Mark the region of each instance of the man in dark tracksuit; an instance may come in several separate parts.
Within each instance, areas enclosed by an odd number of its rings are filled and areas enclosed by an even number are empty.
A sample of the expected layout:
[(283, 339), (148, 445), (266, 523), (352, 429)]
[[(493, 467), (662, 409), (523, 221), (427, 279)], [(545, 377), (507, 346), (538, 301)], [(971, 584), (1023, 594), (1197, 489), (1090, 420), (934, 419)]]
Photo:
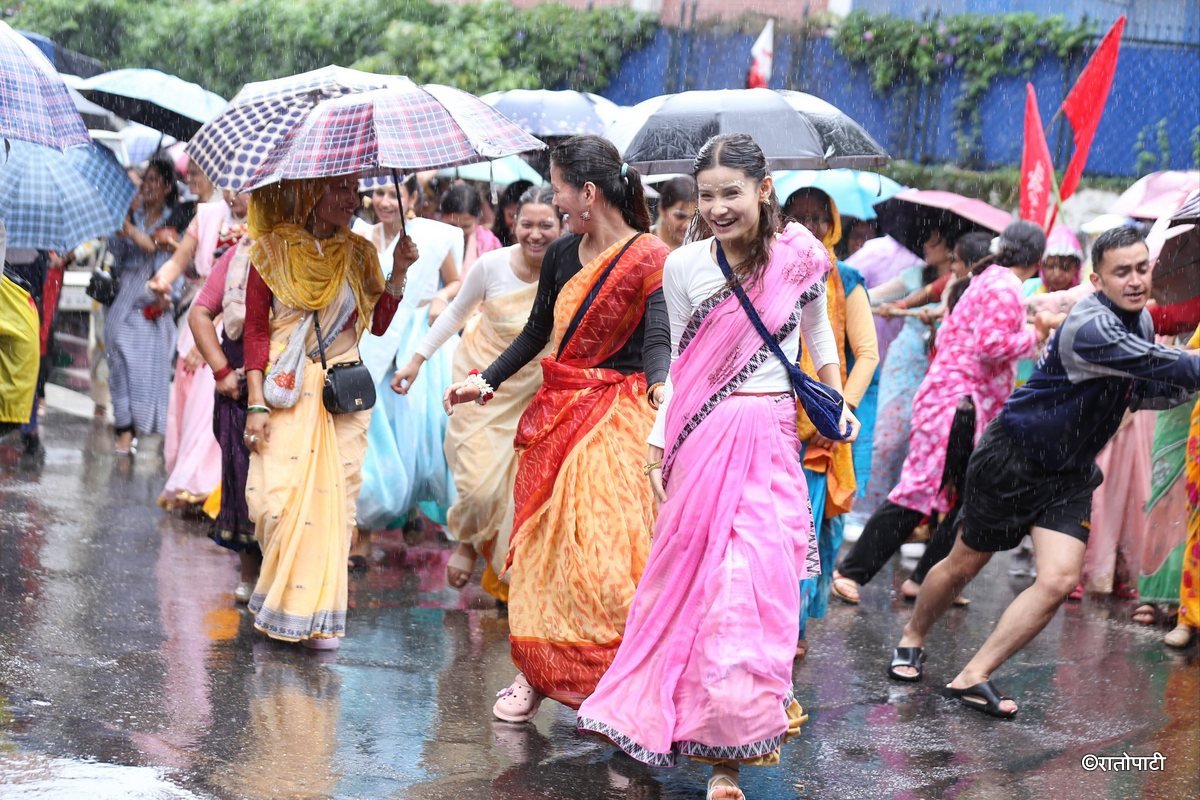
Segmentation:
[(887, 672), (901, 682), (920, 680), (927, 633), (951, 602), (996, 552), (1015, 548), (1027, 533), (1033, 535), (1038, 577), (1004, 612), (989, 638), (947, 688), (966, 705), (1001, 718), (1016, 715), (1016, 702), (1001, 696), (990, 681), (991, 673), (1034, 638), (1048, 623), (1080, 578), (1089, 531), (1092, 494), (1103, 478), (1094, 459), (1116, 431), (1127, 409), (1168, 408), (1188, 401), (1200, 387), (1200, 354), (1154, 344), (1152, 321), (1145, 307), (1151, 291), (1151, 270), (1144, 238), (1134, 228), (1120, 228), (1104, 233), (1094, 245), (1092, 283), (1098, 291), (1076, 304), (1051, 339), (1031, 379), (1013, 393), (999, 416), (990, 424), (971, 458), (966, 478), (958, 539), (950, 555), (929, 572)]

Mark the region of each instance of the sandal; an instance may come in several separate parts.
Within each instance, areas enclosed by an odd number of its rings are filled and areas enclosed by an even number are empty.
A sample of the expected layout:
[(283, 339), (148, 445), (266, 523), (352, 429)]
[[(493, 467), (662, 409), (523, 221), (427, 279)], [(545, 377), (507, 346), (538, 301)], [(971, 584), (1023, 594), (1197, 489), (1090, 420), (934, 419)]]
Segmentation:
[(1000, 704), (1004, 701), (1012, 701), (1012, 698), (1002, 696), (992, 684), (989, 679), (969, 687), (958, 689), (947, 686), (947, 690), (951, 696), (958, 698), (963, 704), (978, 711), (999, 718), (1008, 719), (1016, 716), (1017, 710), (1006, 712), (1001, 709)]
[[(887, 670), (888, 678), (903, 682), (920, 682), (922, 675), (922, 666), (926, 658), (923, 647), (896, 647), (893, 652), (893, 658)], [(907, 675), (896, 672), (896, 667), (910, 667), (916, 671), (916, 675)]]
[(1164, 643), (1168, 646), (1175, 648), (1186, 648), (1191, 644), (1195, 630), (1191, 626), (1186, 623), (1181, 622), (1172, 630), (1164, 635)]
[(1135, 600), (1140, 596), (1136, 585), (1122, 582), (1117, 584), (1114, 589), (1113, 593), (1118, 599), (1127, 600)]
[[(718, 773), (714, 770), (707, 783), (706, 794), (706, 800), (744, 800), (745, 796), (734, 777), (730, 775), (728, 769)], [(717, 798), (716, 793), (717, 789), (732, 789), (736, 794), (725, 793), (721, 798)]]
[(1079, 583), (1068, 595), (1066, 599), (1073, 602), (1078, 602), (1083, 599), (1085, 592), (1083, 583)]
[(447, 583), (451, 588), (460, 589), (466, 586), (474, 570), (477, 556), (469, 556), (464, 553), (456, 551), (448, 561), (446, 569), (446, 577)]
[(538, 712), (543, 696), (534, 690), (522, 673), (518, 673), (513, 683), (508, 687), (497, 693), (497, 700), (493, 708), (493, 714), (496, 718), (506, 722), (518, 723), (530, 721)]
[[(860, 599), (858, 591), (859, 587), (857, 583), (851, 579), (845, 577), (835, 570), (832, 577), (831, 588), (831, 594), (846, 604), (856, 605), (860, 603)], [(843, 583), (851, 587), (850, 591), (841, 587)]]

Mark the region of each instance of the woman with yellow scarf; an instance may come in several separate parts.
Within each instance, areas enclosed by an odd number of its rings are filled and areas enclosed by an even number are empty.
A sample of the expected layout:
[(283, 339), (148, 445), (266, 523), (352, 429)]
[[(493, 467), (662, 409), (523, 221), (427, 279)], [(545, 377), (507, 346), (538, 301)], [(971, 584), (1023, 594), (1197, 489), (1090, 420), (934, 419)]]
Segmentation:
[[(830, 269), (826, 278), (828, 313), (842, 364), (843, 398), (863, 426), (854, 445), (836, 443), (821, 436), (801, 409), (798, 413), (798, 435), (804, 446), (802, 459), (811, 502), (821, 564), (821, 575), (802, 581), (800, 631), (796, 657), (802, 658), (807, 654), (806, 627), (807, 618), (820, 618), (825, 614), (836, 557), (843, 540), (844, 514), (851, 510), (859, 481), (865, 484), (867, 475), (856, 475), (856, 461), (860, 472), (869, 470), (874, 425), (879, 357), (874, 322), (864, 280), (859, 272), (835, 257), (834, 250), (842, 235), (839, 212), (832, 198), (820, 189), (805, 187), (793, 192), (787, 200), (784, 213), (809, 229), (825, 245), (835, 269)], [(800, 365), (810, 376), (817, 377), (810, 353), (804, 351)], [(860, 450), (868, 457), (864, 460), (855, 457)]]
[[(252, 268), (247, 282), (244, 336), (248, 402), (245, 440), (251, 455), (246, 487), (247, 505), (263, 555), (262, 571), (249, 601), (256, 628), (273, 638), (301, 642), (317, 649), (335, 649), (345, 632), (347, 601), (347, 563), (371, 411), (331, 414), (322, 399), (326, 370), (321, 363), (316, 331), (320, 332), (328, 366), (359, 361), (358, 341), (366, 329), (380, 335), (387, 328), (403, 294), (405, 274), (417, 257), (416, 246), (406, 236), (395, 250), (390, 277), (385, 281), (374, 246), (347, 228), (358, 206), (357, 175), (320, 179), (285, 181), (252, 192), (248, 218)], [(267, 404), (266, 386), (272, 387), (272, 403)]]

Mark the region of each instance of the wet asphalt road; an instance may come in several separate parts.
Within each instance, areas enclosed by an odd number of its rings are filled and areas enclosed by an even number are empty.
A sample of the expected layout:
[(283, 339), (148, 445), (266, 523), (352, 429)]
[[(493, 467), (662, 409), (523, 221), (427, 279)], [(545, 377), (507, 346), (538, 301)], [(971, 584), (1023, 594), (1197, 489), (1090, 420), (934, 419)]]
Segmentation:
[[(90, 422), (50, 412), (44, 461), (24, 459), (12, 439), (0, 444), (0, 798), (281, 798), (413, 798), (431, 800), (636, 800), (702, 798), (705, 772), (694, 764), (669, 771), (643, 769), (602, 743), (575, 735), (571, 711), (547, 702), (534, 725), (512, 726), (490, 720), (493, 694), (512, 680), (505, 618), (475, 593), (460, 595), (443, 584), (447, 549), (432, 538), (405, 549), (400, 538), (377, 540), (378, 564), (351, 582), (350, 632), (339, 653), (315, 653), (265, 640), (232, 600), (237, 560), (208, 541), (204, 523), (165, 514), (154, 503), (162, 484), (161, 460), (144, 449), (130, 469), (122, 469), (110, 454), (110, 433)], [(968, 590), (973, 606), (951, 612), (930, 642), (925, 685), (891, 684), (883, 667), (909, 608), (894, 600), (891, 566), (865, 591), (862, 607), (832, 606), (828, 618), (810, 623), (808, 659), (794, 669), (797, 696), (812, 718), (776, 768), (746, 770), (742, 784), (750, 800), (793, 798), (1195, 798), (1200, 786), (1200, 668), (1195, 647), (1181, 655), (1161, 646), (1161, 634), (1127, 622), (1131, 604), (1091, 600), (1062, 609), (1043, 634), (999, 673), (996, 681), (1023, 705), (1016, 721), (997, 721), (969, 711), (939, 694), (1025, 580), (1007, 576), (1007, 556), (997, 559)], [(1157, 751), (1166, 758), (1164, 771), (1087, 772), (1080, 764), (1085, 754), (1150, 756)]]

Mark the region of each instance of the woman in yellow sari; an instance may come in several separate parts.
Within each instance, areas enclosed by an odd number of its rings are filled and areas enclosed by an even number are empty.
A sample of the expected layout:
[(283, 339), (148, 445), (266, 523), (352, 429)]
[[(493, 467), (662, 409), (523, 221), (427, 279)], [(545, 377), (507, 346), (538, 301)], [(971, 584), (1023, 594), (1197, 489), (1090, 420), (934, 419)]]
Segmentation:
[(252, 268), (247, 282), (244, 339), (248, 399), (245, 441), (251, 453), (246, 489), (248, 510), (263, 554), (262, 569), (249, 603), (257, 628), (273, 638), (333, 650), (345, 632), (347, 601), (346, 569), (370, 411), (334, 415), (325, 408), (322, 397), (326, 370), (322, 367), (315, 330), (319, 330), (329, 366), (359, 361), (358, 340), (368, 326), (377, 334), (386, 329), (402, 297), (406, 270), (417, 257), (415, 245), (407, 238), (396, 248), (391, 276), (386, 283), (373, 245), (347, 228), (358, 205), (357, 175), (323, 179), (287, 181), (253, 191), (248, 215)]
[(575, 708), (591, 694), (619, 647), (634, 591), (646, 562), (655, 515), (655, 501), (642, 467), (655, 404), (661, 395), (670, 362), (670, 336), (661, 286), (667, 246), (649, 234), (650, 220), (638, 172), (622, 162), (614, 146), (598, 136), (578, 136), (564, 141), (552, 154), (551, 177), (555, 203), (566, 215), (572, 235), (552, 243), (543, 260), (538, 290), (527, 325), (514, 342), (486, 370), (450, 387), (446, 394), (447, 412), (457, 403), (489, 401), (498, 387), (552, 342), (554, 352), (542, 360), (543, 383), (518, 424), (515, 443), (520, 455), (514, 489), (514, 519), (508, 555), (510, 640), (513, 660), (521, 671), (512, 685), (501, 692), (492, 713), (503, 721), (520, 722), (532, 720), (545, 696)]
[[(452, 417), (446, 430), (445, 453), (454, 478), (458, 498), (447, 513), (448, 536), (459, 544), (447, 567), (447, 582), (459, 590), (467, 584), (479, 554), (487, 559), (482, 579), (483, 588), (503, 603), (508, 601), (508, 582), (499, 577), (504, 571), (513, 517), (513, 492), (517, 463), (513, 445), (519, 419), (542, 382), (540, 360), (532, 361), (507, 380), (486, 407), (465, 407)], [(393, 374), (392, 389), (406, 395), (424, 363), (457, 331), (467, 325), (453, 357), (453, 381), (465, 381), (471, 371), (484, 369), (503, 353), (525, 326), (538, 288), (538, 278), (547, 249), (561, 235), (561, 216), (553, 204), (553, 191), (548, 187), (531, 187), (517, 201), (513, 229), (518, 244), (483, 254), (469, 273), (455, 299), (438, 318), (407, 364)]]

